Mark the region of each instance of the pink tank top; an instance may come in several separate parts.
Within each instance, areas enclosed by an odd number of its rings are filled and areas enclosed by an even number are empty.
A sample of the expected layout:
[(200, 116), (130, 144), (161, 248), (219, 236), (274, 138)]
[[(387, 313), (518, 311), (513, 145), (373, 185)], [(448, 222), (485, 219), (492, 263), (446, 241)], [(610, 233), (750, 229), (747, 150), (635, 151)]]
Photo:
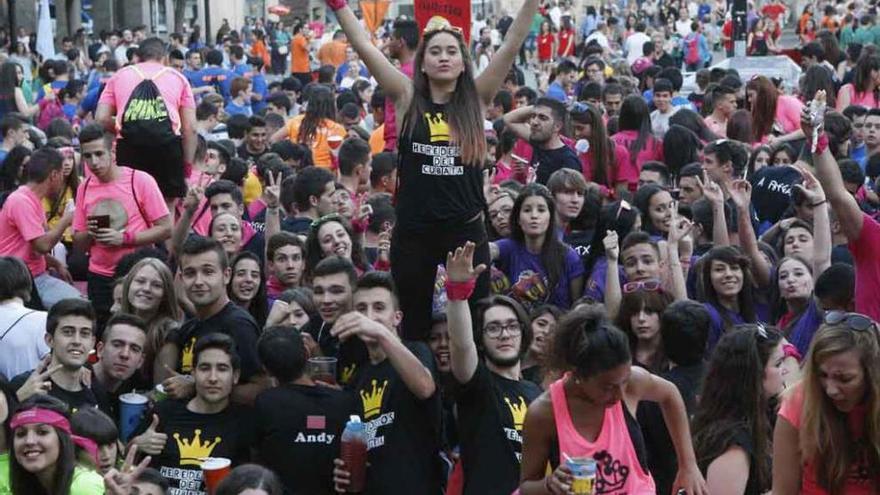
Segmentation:
[(565, 457), (593, 457), (598, 463), (596, 492), (609, 495), (656, 495), (656, 489), (654, 481), (649, 473), (644, 470), (638, 458), (627, 427), (623, 409), (624, 405), (622, 401), (605, 410), (601, 432), (593, 443), (584, 439), (576, 429), (572, 421), (563, 384), (564, 377), (550, 384), (550, 392), (560, 452), (560, 463), (564, 462)]
[[(875, 96), (873, 92), (869, 92), (861, 93), (857, 92), (853, 84), (845, 84), (839, 91), (839, 95), (843, 94), (845, 91), (849, 93), (850, 97), (850, 105), (856, 105), (864, 107), (868, 109), (880, 107), (880, 103)], [(841, 98), (838, 95), (838, 100)]]

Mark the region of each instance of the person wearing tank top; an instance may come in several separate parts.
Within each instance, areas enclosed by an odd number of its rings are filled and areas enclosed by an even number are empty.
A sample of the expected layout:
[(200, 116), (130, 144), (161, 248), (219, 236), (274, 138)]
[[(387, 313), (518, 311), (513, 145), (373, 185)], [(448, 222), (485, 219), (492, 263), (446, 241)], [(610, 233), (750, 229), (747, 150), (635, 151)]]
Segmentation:
[[(486, 205), (483, 189), (483, 167), (487, 157), (487, 146), (483, 127), (485, 112), (508, 72), (519, 49), (528, 34), (531, 21), (538, 9), (538, 0), (525, 0), (501, 47), (496, 52), (487, 68), (476, 77), (462, 29), (471, 26), (453, 26), (443, 17), (435, 16), (428, 22), (415, 55), (411, 79), (395, 68), (374, 44), (344, 0), (326, 0), (328, 6), (334, 11), (350, 43), (394, 104), (394, 128), (398, 130), (398, 185), (396, 199), (397, 222), (392, 237), (391, 258), (392, 274), (400, 295), (400, 305), (403, 313), (402, 336), (410, 340), (425, 340), (430, 332), (433, 289), (438, 265), (444, 261), (446, 254), (467, 241), (475, 242), (478, 262), (489, 264), (489, 246), (483, 215)], [(472, 302), (489, 295), (488, 273), (478, 279)]]
[[(679, 467), (671, 493), (684, 489), (689, 495), (708, 495), (707, 485), (697, 465), (688, 426), (688, 418), (681, 395), (673, 384), (631, 364), (632, 359), (626, 335), (595, 309), (583, 308), (574, 311), (558, 324), (551, 356), (552, 367), (564, 374), (528, 407), (523, 430), (523, 449), (520, 491), (522, 495), (571, 493), (573, 474), (566, 461), (572, 458), (591, 458), (598, 464), (593, 494), (652, 495), (657, 493), (654, 481), (647, 469), (644, 441), (633, 413), (641, 400), (658, 402), (675, 449)], [(553, 469), (548, 475), (548, 465)]]

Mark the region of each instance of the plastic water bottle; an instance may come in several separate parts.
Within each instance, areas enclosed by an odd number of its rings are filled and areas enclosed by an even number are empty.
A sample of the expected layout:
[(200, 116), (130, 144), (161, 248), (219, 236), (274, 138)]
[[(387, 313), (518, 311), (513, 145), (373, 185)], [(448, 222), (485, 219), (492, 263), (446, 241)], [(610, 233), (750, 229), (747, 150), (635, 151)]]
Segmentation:
[(347, 491), (356, 493), (364, 491), (366, 482), (367, 444), (366, 431), (365, 426), (357, 415), (352, 415), (346, 425), (341, 438), (341, 457), (345, 464), (345, 468), (349, 473), (349, 483)]

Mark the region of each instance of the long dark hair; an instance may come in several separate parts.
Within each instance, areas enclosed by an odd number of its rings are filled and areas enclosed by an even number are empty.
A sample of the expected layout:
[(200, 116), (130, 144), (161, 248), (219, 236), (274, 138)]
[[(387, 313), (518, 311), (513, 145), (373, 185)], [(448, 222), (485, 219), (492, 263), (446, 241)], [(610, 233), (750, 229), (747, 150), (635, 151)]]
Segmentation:
[(757, 142), (762, 141), (763, 137), (771, 133), (775, 119), (777, 102), (779, 94), (777, 88), (768, 78), (759, 75), (755, 77), (747, 83), (747, 91), (752, 90), (756, 91), (756, 96), (751, 108), (752, 124), (752, 141)]
[[(18, 85), (17, 70), (18, 64), (8, 61), (0, 65), (0, 99), (10, 99), (14, 98), (14, 92)], [(14, 103), (14, 99), (10, 101)]]
[(702, 116), (692, 110), (685, 108), (680, 108), (669, 119), (670, 126), (674, 124), (680, 125), (692, 131), (701, 141), (706, 142), (715, 140), (719, 137), (709, 128)]
[(576, 113), (572, 112), (572, 120), (590, 125), (591, 131), (589, 142), (593, 157), (592, 181), (598, 184), (613, 187), (610, 181), (610, 177), (617, 177), (617, 165), (614, 154), (614, 148), (607, 134), (607, 130), (600, 111), (595, 106), (587, 104), (585, 111)]
[(872, 72), (880, 69), (880, 55), (874, 54), (864, 54), (859, 59), (854, 70), (853, 85), (856, 93), (865, 93), (872, 89), (876, 91), (878, 88), (873, 83)]
[(671, 174), (676, 175), (685, 165), (699, 161), (699, 153), (703, 146), (698, 136), (688, 128), (682, 125), (676, 124), (671, 124), (663, 139), (664, 160)]
[(351, 261), (354, 266), (362, 271), (367, 271), (369, 268), (360, 239), (360, 236), (356, 236), (350, 223), (342, 217), (336, 214), (330, 214), (312, 223), (307, 236), (305, 254), (306, 252), (303, 280), (311, 282), (312, 272), (317, 265), (325, 256), (321, 249), (320, 242), (318, 238), (318, 232), (323, 225), (332, 221), (340, 224), (348, 234), (351, 241)]
[[(666, 191), (664, 187), (654, 184), (647, 184), (638, 189), (633, 200), (637, 209), (641, 213), (642, 223), (642, 230), (652, 235), (662, 235), (661, 231), (654, 225), (649, 213), (651, 199), (656, 195)], [(601, 235), (604, 237), (604, 233)]]
[(235, 300), (234, 292), (232, 288), (236, 266), (240, 262), (244, 260), (251, 260), (255, 262), (259, 268), (260, 272), (260, 281), (256, 293), (247, 308), (249, 312), (257, 322), (261, 329), (265, 324), (268, 314), (268, 303), (266, 293), (266, 275), (262, 264), (258, 256), (251, 252), (243, 250), (236, 254), (230, 262), (230, 270), (232, 275), (227, 286), (227, 293), (230, 299)]
[(32, 155), (32, 151), (29, 148), (19, 145), (12, 148), (8, 153), (6, 157), (0, 164), (0, 192), (9, 191), (13, 191), (27, 180), (26, 172), (23, 167), (24, 160)]
[(699, 468), (705, 473), (710, 464), (734, 444), (736, 435), (745, 429), (752, 443), (749, 477), (762, 494), (771, 486), (770, 423), (768, 415), (769, 399), (765, 396), (763, 387), (764, 371), (771, 354), (781, 341), (782, 337), (776, 329), (751, 325), (739, 325), (720, 339), (709, 361), (692, 427), (695, 452)]
[[(18, 460), (16, 455), (10, 455), (10, 484), (13, 493), (17, 493), (32, 495), (69, 495), (79, 450), (74, 444), (69, 434), (56, 427), (52, 427), (57, 435), (59, 443), (59, 451), (55, 466), (55, 471), (52, 481), (52, 486), (50, 490), (44, 489), (36, 475), (25, 470)], [(65, 403), (51, 396), (43, 394), (38, 394), (24, 401), (15, 413), (36, 408), (47, 409), (61, 414), (69, 420), (69, 408)]]
[(643, 150), (648, 142), (651, 138), (651, 127), (650, 112), (648, 107), (643, 98), (639, 95), (631, 95), (626, 97), (622, 103), (618, 119), (618, 131), (624, 131), (629, 130), (638, 132), (637, 138), (631, 142), (629, 146), (630, 158), (632, 164), (636, 163), (638, 154)]
[[(631, 351), (634, 355), (638, 345), (638, 339), (632, 328), (631, 318), (641, 311), (657, 314), (659, 319), (666, 307), (674, 301), (672, 295), (662, 289), (650, 291), (642, 288), (623, 294), (615, 323), (628, 337)], [(661, 344), (652, 363), (640, 363), (646, 366), (649, 371), (656, 373), (665, 371), (668, 366), (668, 360), (663, 350), (662, 339)], [(658, 336), (661, 334), (658, 328)]]
[(724, 329), (733, 326), (727, 314), (728, 312), (720, 302), (711, 280), (711, 266), (713, 261), (723, 262), (731, 266), (739, 266), (742, 271), (742, 287), (738, 295), (739, 314), (745, 322), (756, 322), (756, 316), (753, 290), (753, 279), (751, 275), (749, 259), (741, 253), (738, 248), (730, 246), (718, 246), (711, 249), (700, 262), (702, 266), (702, 301), (710, 304), (716, 308), (721, 316)]
[(426, 74), (422, 70), (426, 48), (430, 40), (439, 33), (446, 33), (452, 35), (458, 43), (464, 69), (458, 78), (455, 90), (446, 106), (446, 116), (451, 140), (458, 144), (461, 150), (461, 160), (464, 165), (482, 166), (487, 147), (483, 126), (484, 119), (474, 79), (473, 68), (470, 52), (461, 34), (451, 29), (439, 29), (424, 35), (416, 51), (413, 68), (413, 85), (414, 89), (411, 102), (402, 122), (402, 130), (412, 135), (417, 123), (431, 109), (431, 95), (429, 82)]
[(319, 128), (322, 127), (325, 119), (335, 120), (336, 116), (335, 101), (334, 95), (330, 89), (320, 85), (313, 85), (309, 90), (308, 104), (302, 121), (300, 125), (297, 141), (310, 147), (317, 134)]
[(819, 90), (826, 90), (826, 102), (828, 108), (836, 108), (836, 97), (835, 84), (832, 78), (832, 74), (826, 67), (817, 64), (810, 67), (803, 76), (801, 97), (804, 102), (810, 102)]
[(521, 244), (525, 244), (525, 235), (519, 222), (520, 213), (525, 200), (531, 197), (541, 197), (546, 201), (549, 216), (548, 227), (545, 233), (540, 255), (541, 263), (547, 274), (547, 297), (551, 297), (563, 277), (565, 270), (566, 247), (556, 235), (555, 201), (547, 188), (541, 184), (533, 183), (526, 186), (516, 198), (511, 215), (511, 239)]

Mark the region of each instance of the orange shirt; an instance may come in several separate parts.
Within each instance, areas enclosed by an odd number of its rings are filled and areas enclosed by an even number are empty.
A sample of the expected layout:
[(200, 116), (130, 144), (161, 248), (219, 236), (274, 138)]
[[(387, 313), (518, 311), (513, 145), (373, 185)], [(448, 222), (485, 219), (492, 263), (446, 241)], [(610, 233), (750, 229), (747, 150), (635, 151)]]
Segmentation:
[(338, 68), (346, 59), (346, 53), (347, 43), (340, 41), (329, 41), (320, 47), (318, 51), (317, 56), (321, 63), (325, 65), (328, 64)]
[(266, 46), (263, 41), (258, 39), (254, 41), (251, 50), (251, 55), (260, 58), (263, 62), (263, 67), (270, 67), (270, 56)]
[(371, 149), (371, 154), (374, 156), (384, 151), (385, 143), (384, 134), (385, 130), (384, 123), (378, 127), (372, 132), (369, 140), (369, 144)]
[[(325, 119), (318, 128), (315, 136), (311, 143), (300, 143), (308, 146), (312, 152), (314, 165), (327, 168), (333, 168), (333, 163), (332, 157), (328, 141), (328, 137), (332, 135), (338, 136), (344, 139), (347, 134), (345, 128), (336, 122), (328, 119)], [(299, 143), (298, 137), (300, 127), (305, 115), (300, 115), (291, 119), (286, 125), (289, 139), (295, 143)]]
[(305, 36), (301, 34), (297, 34), (292, 40), (290, 50), (292, 55), (291, 72), (294, 73), (306, 73), (310, 72), (309, 62), (308, 41)]

